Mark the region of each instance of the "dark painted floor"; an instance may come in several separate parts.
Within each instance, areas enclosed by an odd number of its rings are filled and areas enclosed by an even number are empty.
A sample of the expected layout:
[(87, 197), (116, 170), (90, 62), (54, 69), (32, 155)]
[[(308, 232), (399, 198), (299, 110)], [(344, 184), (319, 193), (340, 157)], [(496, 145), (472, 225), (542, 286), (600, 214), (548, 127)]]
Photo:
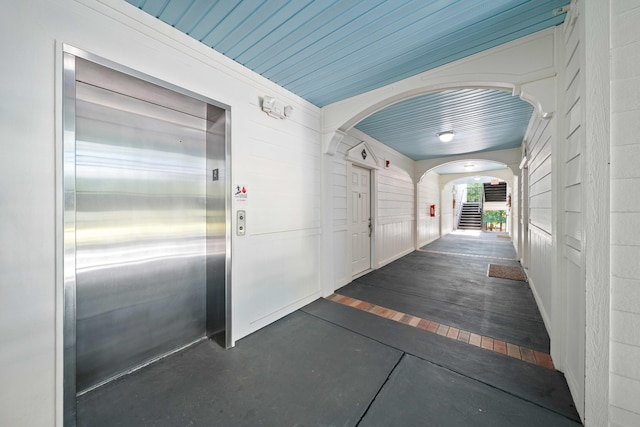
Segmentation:
[[(239, 341), (234, 349), (224, 350), (207, 340), (78, 398), (78, 425), (85, 426), (415, 426), (579, 426), (565, 380), (561, 373), (322, 299)], [(482, 239), (466, 236), (448, 236), (352, 283), (337, 292), (365, 301), (534, 348), (548, 352), (549, 341), (527, 283), (486, 277), (488, 262), (516, 265), (510, 241), (486, 234)]]

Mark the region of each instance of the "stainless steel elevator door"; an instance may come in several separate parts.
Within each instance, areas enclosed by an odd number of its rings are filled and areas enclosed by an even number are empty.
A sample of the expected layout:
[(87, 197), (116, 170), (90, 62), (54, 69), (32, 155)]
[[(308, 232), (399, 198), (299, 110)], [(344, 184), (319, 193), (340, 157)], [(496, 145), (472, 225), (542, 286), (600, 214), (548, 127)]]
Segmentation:
[(207, 136), (206, 103), (200, 101), (201, 107), (189, 101), (190, 107), (203, 113), (184, 112), (184, 96), (161, 90), (162, 105), (144, 100), (144, 93), (131, 96), (116, 91), (119, 86), (155, 91), (151, 84), (136, 84), (132, 77), (106, 70), (104, 79), (96, 66), (87, 63), (89, 79), (78, 78), (76, 85), (76, 382), (79, 392), (204, 336), (206, 330), (207, 270)]

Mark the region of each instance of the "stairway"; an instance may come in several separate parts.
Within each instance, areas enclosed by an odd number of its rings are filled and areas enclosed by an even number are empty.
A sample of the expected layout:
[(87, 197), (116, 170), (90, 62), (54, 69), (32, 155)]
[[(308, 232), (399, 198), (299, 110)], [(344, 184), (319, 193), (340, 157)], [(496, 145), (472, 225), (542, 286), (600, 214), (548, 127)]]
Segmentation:
[(473, 230), (482, 230), (482, 208), (480, 202), (463, 202), (461, 208), (460, 215), (458, 223), (458, 229)]
[(484, 202), (506, 202), (507, 198), (507, 186), (506, 182), (503, 182), (493, 185), (489, 183), (484, 183)]

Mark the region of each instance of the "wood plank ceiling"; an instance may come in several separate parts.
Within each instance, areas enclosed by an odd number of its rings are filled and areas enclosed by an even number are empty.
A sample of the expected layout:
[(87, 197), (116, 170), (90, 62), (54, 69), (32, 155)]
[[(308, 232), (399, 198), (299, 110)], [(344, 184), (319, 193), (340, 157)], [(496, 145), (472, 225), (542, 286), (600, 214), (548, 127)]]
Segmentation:
[[(562, 23), (566, 14), (561, 10), (570, 0), (231, 0), (125, 0), (131, 4), (320, 107), (372, 90), (465, 57)], [(364, 120), (356, 127), (415, 160), (472, 152), (509, 148), (520, 145), (532, 110), (529, 105), (507, 93), (490, 90), (463, 90), (431, 94), (389, 107)], [(445, 125), (456, 130), (456, 143), (445, 146), (429, 143)]]
[[(509, 92), (483, 89), (464, 89), (438, 92), (410, 99), (393, 105), (373, 114), (357, 124), (356, 128), (415, 160), (511, 148), (520, 146), (533, 110), (532, 106)], [(456, 136), (450, 142), (442, 143), (436, 133), (453, 130)]]

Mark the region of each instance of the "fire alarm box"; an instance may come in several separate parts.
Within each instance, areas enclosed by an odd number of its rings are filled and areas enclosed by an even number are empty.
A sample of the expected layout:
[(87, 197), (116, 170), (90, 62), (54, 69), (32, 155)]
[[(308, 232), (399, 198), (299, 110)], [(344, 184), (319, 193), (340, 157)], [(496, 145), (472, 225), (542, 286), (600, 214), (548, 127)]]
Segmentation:
[(434, 204), (430, 205), (430, 210), (429, 210), (431, 218), (436, 216), (436, 206), (437, 205)]

